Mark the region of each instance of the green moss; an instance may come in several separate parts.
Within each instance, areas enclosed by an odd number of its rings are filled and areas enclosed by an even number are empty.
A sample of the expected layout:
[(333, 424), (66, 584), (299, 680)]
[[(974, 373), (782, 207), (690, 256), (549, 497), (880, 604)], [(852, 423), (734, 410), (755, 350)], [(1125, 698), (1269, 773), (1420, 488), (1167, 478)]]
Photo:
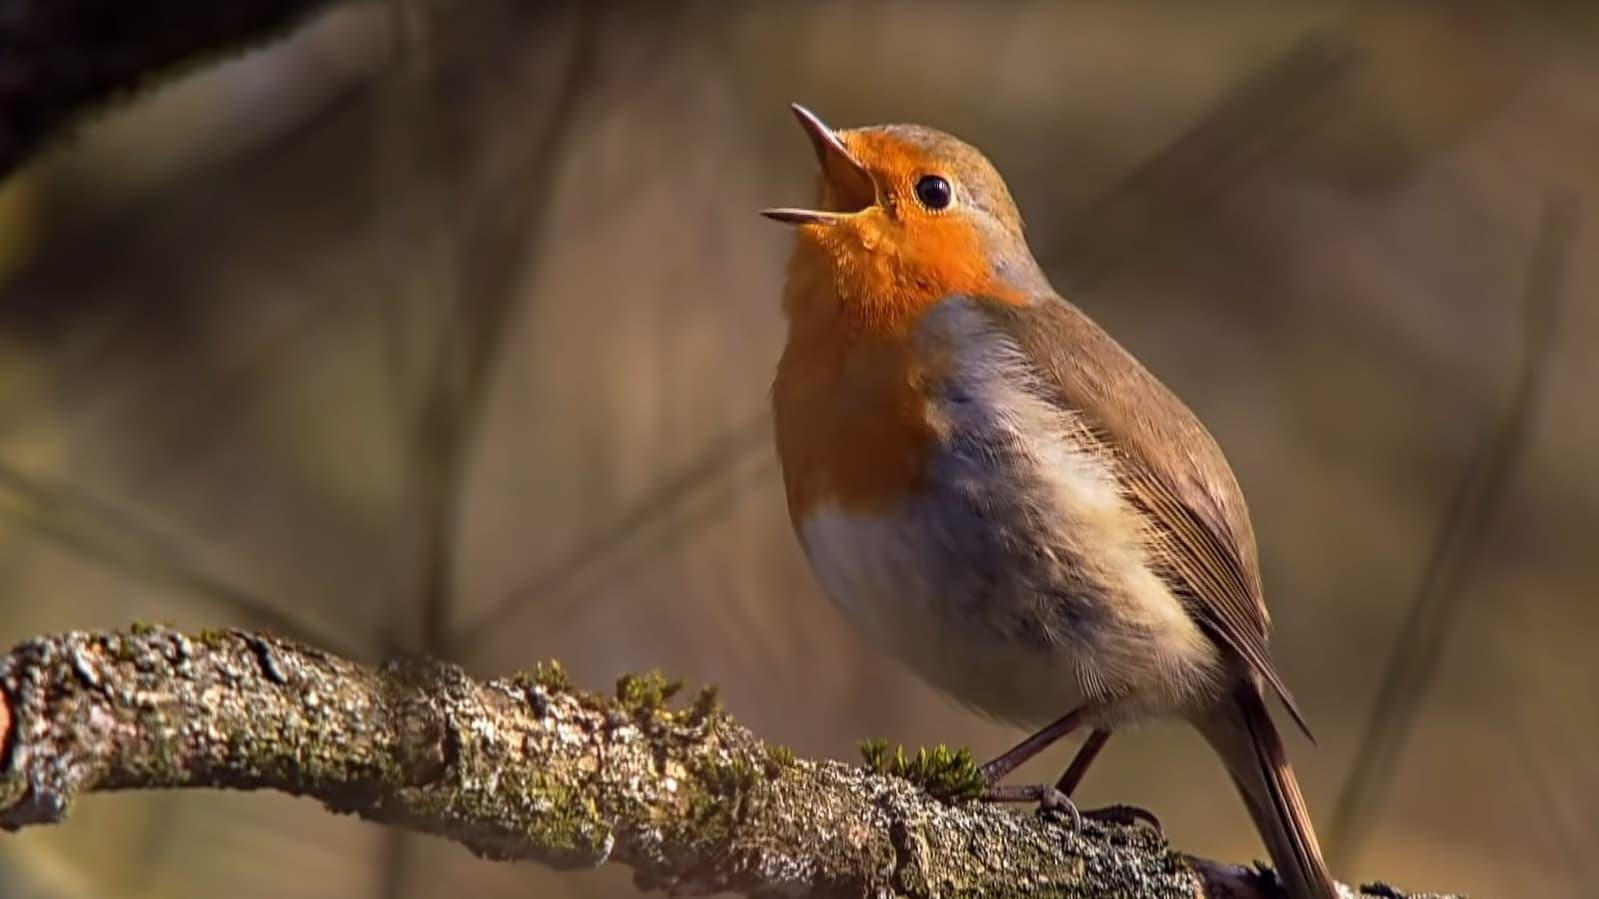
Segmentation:
[(702, 779), (718, 791), (733, 796), (745, 793), (754, 788), (760, 780), (760, 776), (755, 767), (743, 759), (736, 758), (729, 761), (706, 766)]
[(228, 632), (222, 629), (214, 628), (204, 628), (197, 633), (197, 641), (202, 645), (211, 649), (217, 649), (224, 645)]
[(700, 725), (710, 723), (720, 716), (723, 708), (718, 688), (712, 684), (702, 688), (697, 694), (688, 711), (689, 724)]
[(528, 839), (544, 851), (554, 854), (557, 860), (568, 860), (590, 864), (605, 853), (610, 837), (609, 828), (601, 821), (593, 797), (534, 771), (528, 780), (525, 794), (537, 802), (541, 812), (532, 817), (526, 832)]
[(715, 686), (706, 686), (699, 691), (687, 709), (675, 711), (669, 706), (684, 689), (684, 681), (669, 678), (657, 669), (641, 674), (627, 674), (617, 679), (613, 695), (609, 697), (577, 689), (560, 663), (552, 660), (538, 665), (530, 671), (519, 672), (511, 677), (511, 683), (525, 691), (538, 687), (550, 694), (563, 693), (575, 699), (583, 708), (625, 720), (630, 719), (653, 730), (661, 726), (700, 728), (715, 722), (723, 709)]
[(136, 655), (133, 642), (120, 636), (111, 636), (108, 641), (107, 647), (116, 661), (120, 663), (130, 663), (136, 661)]
[(789, 747), (773, 744), (766, 745), (765, 772), (768, 777), (776, 777), (795, 764), (795, 757), (793, 752)]
[[(560, 867), (591, 867), (604, 859), (613, 841), (610, 826), (602, 819), (590, 784), (583, 780), (573, 783), (538, 767), (498, 765), (498, 758), (468, 751), (459, 762), (458, 784), (414, 792), (408, 801), (417, 814), (425, 818), (522, 823), (521, 837), (507, 842), (489, 840), (471, 845), (472, 851), (486, 858), (503, 859), (521, 858), (525, 846), (535, 846), (539, 860)], [(488, 766), (492, 766), (494, 786), (487, 784)]]
[(941, 798), (959, 800), (976, 798), (987, 786), (968, 748), (952, 749), (942, 743), (932, 748), (919, 748), (913, 756), (908, 756), (903, 746), (897, 746), (891, 755), (884, 740), (863, 741), (860, 747), (866, 766), (875, 773), (905, 779)]
[(522, 689), (528, 689), (535, 686), (540, 687), (550, 693), (564, 693), (572, 690), (572, 683), (568, 674), (559, 661), (551, 659), (548, 663), (540, 662), (530, 671), (517, 672), (512, 678), (512, 682)]
[(128, 627), (129, 634), (136, 637), (147, 637), (155, 635), (163, 631), (169, 631), (176, 629), (176, 624), (170, 621), (156, 622), (149, 622), (141, 620), (134, 620)]
[(623, 675), (616, 683), (615, 701), (618, 708), (630, 714), (653, 714), (664, 710), (672, 698), (681, 691), (683, 684), (681, 680), (668, 680), (660, 671), (652, 671), (642, 675)]
[(706, 843), (723, 844), (726, 837), (758, 804), (757, 789), (763, 780), (762, 771), (744, 759), (712, 758), (691, 763), (689, 770), (697, 784), (692, 790), (686, 810), (686, 818)]
[(138, 715), (138, 726), (148, 742), (148, 748), (135, 759), (134, 767), (140, 771), (149, 786), (176, 786), (187, 782), (187, 775), (183, 767), (183, 754), (176, 745), (181, 738), (162, 714), (154, 709), (142, 709)]
[(877, 774), (884, 775), (888, 773), (888, 745), (885, 740), (875, 738), (861, 741), (859, 748), (867, 769)]

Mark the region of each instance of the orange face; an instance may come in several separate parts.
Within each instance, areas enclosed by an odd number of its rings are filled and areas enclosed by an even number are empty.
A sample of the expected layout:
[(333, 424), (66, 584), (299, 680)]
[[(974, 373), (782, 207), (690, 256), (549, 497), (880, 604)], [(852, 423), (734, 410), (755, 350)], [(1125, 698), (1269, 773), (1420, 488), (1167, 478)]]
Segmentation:
[(782, 459), (791, 515), (798, 527), (818, 504), (829, 503), (853, 514), (877, 514), (918, 490), (936, 433), (927, 415), (926, 391), (947, 373), (949, 353), (911, 337), (921, 314), (944, 298), (964, 295), (992, 302), (1019, 303), (1046, 287), (1024, 243), (1020, 218), (1001, 178), (975, 148), (926, 127), (892, 126), (835, 132), (798, 106), (794, 110), (814, 143), (822, 170), (819, 209), (767, 209), (767, 217), (799, 226), (784, 297), (790, 332), (773, 389), (779, 455)]
[[(891, 126), (835, 132), (797, 105), (795, 111), (815, 146), (822, 173), (819, 209), (767, 209), (766, 216), (798, 226), (801, 236), (789, 277), (829, 280), (837, 301), (860, 325), (891, 330), (914, 321), (918, 312), (948, 296), (967, 295), (999, 302), (1020, 302), (1033, 284), (1027, 279), (1036, 271), (1023, 239), (1021, 221), (1002, 179), (979, 151), (945, 134), (913, 126)], [(802, 308), (805, 297), (818, 293), (813, 290), (788, 298), (790, 318), (803, 319), (820, 310)]]

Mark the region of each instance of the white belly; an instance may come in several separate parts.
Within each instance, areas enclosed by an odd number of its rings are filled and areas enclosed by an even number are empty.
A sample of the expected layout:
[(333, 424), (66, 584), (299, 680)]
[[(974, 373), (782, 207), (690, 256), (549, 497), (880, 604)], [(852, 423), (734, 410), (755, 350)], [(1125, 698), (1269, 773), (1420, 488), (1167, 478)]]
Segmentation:
[(815, 512), (804, 525), (802, 540), (816, 576), (826, 594), (873, 648), (898, 658), (922, 678), (964, 704), (998, 719), (1032, 725), (1046, 722), (1082, 705), (1085, 700), (1071, 653), (1016, 641), (1004, 628), (993, 627), (982, 610), (973, 608), (973, 579), (952, 571), (932, 554), (926, 529), (916, 520), (855, 517), (831, 508)]

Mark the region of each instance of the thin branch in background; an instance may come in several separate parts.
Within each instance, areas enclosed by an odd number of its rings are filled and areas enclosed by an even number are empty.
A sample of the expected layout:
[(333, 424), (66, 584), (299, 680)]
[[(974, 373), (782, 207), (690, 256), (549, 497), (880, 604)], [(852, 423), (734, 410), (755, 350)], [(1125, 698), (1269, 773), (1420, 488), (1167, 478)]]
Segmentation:
[(115, 505), (65, 485), (45, 484), (0, 460), (0, 489), (11, 494), (21, 507), (10, 512), (17, 524), (27, 531), (71, 553), (141, 579), (183, 591), (187, 595), (240, 616), (247, 623), (357, 657), (365, 656), (371, 649), (341, 638), (342, 633), (360, 633), (356, 628), (321, 628), (305, 624), (275, 603), (207, 571), (191, 561), (192, 555), (173, 537)]
[(607, 588), (638, 579), (657, 562), (669, 557), (698, 533), (721, 520), (738, 507), (738, 501), (752, 489), (776, 484), (775, 457), (756, 457), (753, 464), (745, 464), (713, 482), (696, 497), (679, 501), (663, 508), (669, 514), (660, 519), (661, 526), (642, 535), (638, 541), (622, 544), (606, 556), (604, 566), (585, 569), (594, 576), (585, 582), (574, 578), (552, 593), (538, 595), (536, 603), (529, 603), (529, 608), (537, 608), (542, 626), (557, 631), (580, 612), (595, 612), (607, 600), (629, 595), (625, 590), (602, 591)]
[(601, 5), (587, 4), (578, 11), (573, 42), (549, 111), (530, 150), (503, 183), (490, 184), (476, 196), (471, 224), (461, 239), (451, 316), (443, 323), (438, 354), (415, 423), (424, 547), (421, 580), (423, 650), (443, 658), (452, 655), (451, 586), (467, 466), (486, 411), (491, 380), (523, 290), (528, 248), (538, 246), (549, 221), (548, 205), (562, 158), (596, 61)]
[(1128, 258), (1145, 252), (1148, 242), (1135, 237), (1156, 222), (1189, 219), (1196, 212), (1215, 203), (1277, 153), (1287, 148), (1315, 119), (1323, 101), (1359, 70), (1363, 55), (1348, 37), (1335, 29), (1322, 29), (1304, 36), (1226, 91), (1186, 130), (1076, 216), (1076, 224), (1066, 227), (1048, 255), (1067, 295), (1100, 280)]
[(459, 266), (459, 229), (452, 227), (443, 197), (460, 189), (455, 183), (432, 184), (430, 169), (448, 172), (462, 162), (446, 159), (440, 145), (449, 129), (439, 113), (445, 101), (438, 93), (438, 23), (425, 2), (393, 0), (388, 4), (392, 61), (380, 83), (383, 104), (376, 147), (379, 197), (390, 202), (423, 195), (425, 226), (411, 229), (412, 218), (398, 208), (386, 210), (385, 220), (398, 225), (387, 250), (410, 261), (387, 287), (377, 292), (385, 367), (405, 453), (412, 468), (403, 485), (421, 550), (406, 548), (401, 558), (421, 558), (422, 566), (407, 583), (418, 602), (420, 625), (416, 634), (389, 633), (384, 640), (391, 651), (436, 648), (429, 622), (434, 614), (447, 615), (447, 578), (436, 575), (435, 568), (447, 571), (451, 525), (445, 520), (452, 489), (443, 457), (457, 437), (431, 418), (433, 405), (450, 402), (452, 384), (443, 382), (449, 351), (446, 323), (461, 298), (448, 273)]
[(484, 647), (494, 631), (503, 630), (518, 612), (540, 602), (541, 614), (548, 612), (543, 604), (564, 591), (585, 572), (608, 565), (612, 556), (643, 534), (673, 516), (679, 507), (735, 474), (764, 445), (769, 425), (764, 409), (742, 425), (716, 440), (687, 464), (650, 489), (615, 520), (584, 539), (561, 560), (530, 575), (495, 602), (473, 622), (462, 628), (455, 642), (459, 647)]
[[(557, 172), (595, 64), (600, 4), (588, 4), (577, 13), (573, 40), (545, 120), (524, 155), (509, 173), (475, 190), (463, 189), (464, 200), (446, 199), (444, 203), (464, 209), (465, 229), (451, 234), (450, 275), (422, 287), (422, 300), (436, 304), (442, 314), (429, 330), (437, 336), (413, 414), (405, 415), (415, 468), (414, 489), (421, 563), (417, 586), (419, 651), (435, 658), (453, 657), (454, 576), (468, 465), (483, 421), (494, 371), (524, 289), (529, 247), (537, 247), (548, 220)], [(425, 44), (433, 22), (411, 27), (417, 8), (402, 0), (393, 5), (398, 67), (406, 82), (400, 87), (399, 113), (422, 117), (408, 121), (409, 135), (420, 135), (419, 145), (435, 139), (437, 71), (411, 44)], [(398, 828), (384, 840), (378, 894), (383, 899), (399, 899), (408, 891), (411, 838)], [(388, 363), (399, 391), (406, 395), (409, 336), (404, 308), (411, 300), (402, 292), (384, 310)]]
[(1534, 813), (1528, 816), (1543, 823), (1553, 833), (1555, 848), (1563, 863), (1572, 873), (1573, 883), (1586, 883), (1585, 895), (1599, 895), (1599, 864), (1595, 864), (1590, 847), (1594, 845), (1593, 835), (1583, 833), (1584, 828), (1579, 820), (1574, 820), (1570, 812), (1572, 777), (1554, 774), (1552, 762), (1531, 739), (1525, 708), (1513, 702), (1505, 712), (1505, 730), (1512, 743), (1517, 761), (1530, 788), (1528, 803)]
[[(389, 284), (376, 292), (383, 354), (394, 418), (409, 439), (406, 445), (421, 475), (427, 454), (418, 437), (420, 411), (414, 408), (417, 337), (437, 330), (424, 313), (429, 302), (446, 303), (439, 285), (428, 280), (436, 254), (446, 252), (440, 241), (427, 240), (421, 254), (412, 246), (410, 220), (401, 209), (415, 192), (413, 186), (424, 183), (424, 155), (435, 143), (426, 138), (438, 129), (430, 87), (436, 71), (429, 24), (417, 0), (388, 0), (390, 65), (377, 82), (382, 107), (377, 119), (377, 195), (386, 207), (383, 221), (395, 225), (385, 247), (399, 259), (425, 257), (425, 261), (391, 268), (398, 276), (382, 272)], [(384, 832), (376, 861), (376, 899), (403, 899), (409, 889), (414, 839), (396, 827)], [(410, 499), (423, 494), (430, 484), (408, 478), (400, 490)], [(402, 634), (392, 632), (393, 622), (381, 623), (388, 650), (406, 642)], [(424, 542), (431, 540), (425, 505), (414, 501)], [(422, 595), (427, 590), (425, 574), (415, 591)]]
[(1440, 659), (1460, 617), (1458, 610), (1466, 592), (1465, 585), (1480, 546), (1522, 453), (1543, 386), (1568, 252), (1576, 227), (1577, 208), (1574, 199), (1550, 196), (1546, 200), (1537, 241), (1530, 259), (1524, 298), (1523, 351), (1516, 380), (1501, 420), (1462, 477), (1448, 505), (1381, 682), (1378, 697), (1359, 744), (1354, 765), (1340, 795), (1329, 831), (1329, 856), (1335, 868), (1349, 865), (1386, 795)]

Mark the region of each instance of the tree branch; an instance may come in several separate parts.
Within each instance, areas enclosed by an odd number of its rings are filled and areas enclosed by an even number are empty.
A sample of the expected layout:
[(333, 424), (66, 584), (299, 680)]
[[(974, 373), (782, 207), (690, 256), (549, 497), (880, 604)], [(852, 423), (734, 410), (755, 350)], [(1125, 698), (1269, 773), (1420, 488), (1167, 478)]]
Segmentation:
[(640, 885), (682, 894), (967, 896), (1058, 895), (1253, 899), (1273, 895), (1269, 875), (1174, 854), (1153, 832), (1089, 826), (1082, 836), (1034, 816), (989, 806), (943, 804), (904, 779), (836, 762), (799, 760), (764, 743), (723, 715), (710, 689), (680, 709), (669, 705), (676, 688), (657, 676), (624, 677), (612, 699), (575, 690), (557, 665), (482, 684), (452, 665), (422, 660), (399, 661), (374, 669), (267, 635), (234, 630), (191, 634), (138, 626), (129, 632), (72, 633), (23, 642), (0, 662), (0, 821), (7, 830), (62, 820), (75, 796), (92, 791), (194, 787), (277, 790), (319, 800), (331, 810), (450, 839), (489, 859), (529, 859), (565, 869), (624, 862)]
[(103, 0), (9, 0), (0, 4), (0, 181), (49, 139), (59, 134), (86, 112), (184, 66), (193, 65), (283, 34), (309, 14), (328, 4), (329, 0), (229, 0), (223, 3), (164, 0), (134, 4), (108, 3)]

